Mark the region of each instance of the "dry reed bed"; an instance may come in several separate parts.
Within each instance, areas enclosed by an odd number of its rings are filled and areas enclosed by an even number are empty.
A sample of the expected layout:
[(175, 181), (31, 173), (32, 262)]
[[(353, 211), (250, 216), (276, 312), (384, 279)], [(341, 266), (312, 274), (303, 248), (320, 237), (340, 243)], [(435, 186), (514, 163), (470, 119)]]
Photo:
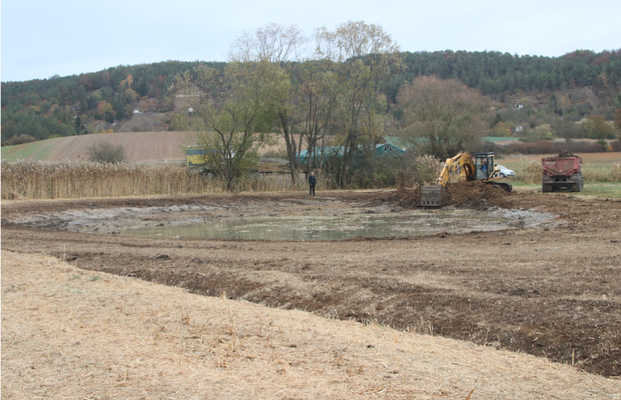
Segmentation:
[[(204, 193), (221, 193), (227, 191), (225, 183), (217, 179), (208, 179), (203, 175), (176, 164), (141, 165), (137, 164), (103, 164), (88, 162), (64, 162), (46, 163), (25, 161), (14, 163), (2, 161), (1, 166), (2, 191), (1, 196), (2, 200), (25, 199), (44, 199), (167, 195), (199, 194)], [(237, 192), (256, 192), (298, 190), (306, 190), (306, 183), (299, 181), (293, 185), (289, 175), (268, 174), (258, 177), (249, 177), (238, 181), (232, 191)], [(621, 182), (621, 163), (615, 163), (610, 166), (584, 166), (583, 173), (585, 183), (607, 182)], [(517, 170), (515, 180), (529, 184), (541, 183), (542, 163), (532, 161)], [(436, 160), (431, 161), (418, 158), (423, 173), (420, 178), (427, 183), (435, 182), (441, 164)], [(335, 189), (330, 180), (318, 175), (318, 187), (322, 189)], [(402, 184), (413, 187), (417, 184), (411, 176), (407, 180), (402, 176)]]
[(266, 308), (255, 304), (192, 295), (179, 288), (161, 286), (128, 278), (81, 270), (50, 257), (17, 254), (4, 251), (2, 255), (2, 399), (76, 399), (80, 398), (103, 399), (371, 399), (506, 399), (579, 398), (602, 399), (619, 398), (621, 382), (584, 373), (565, 365), (553, 364), (544, 359), (447, 339), (396, 331), (380, 326), (320, 318), (309, 313)]
[[(21, 199), (47, 199), (70, 198), (107, 197), (217, 193), (224, 192), (226, 187), (222, 180), (210, 179), (203, 175), (176, 164), (141, 165), (137, 164), (104, 164), (89, 162), (65, 162), (45, 163), (28, 161), (13, 163), (2, 161), (2, 200)], [(233, 190), (238, 192), (267, 191), (301, 189), (300, 184), (292, 186), (290, 176), (286, 175), (274, 175), (260, 178), (247, 178), (238, 182)]]

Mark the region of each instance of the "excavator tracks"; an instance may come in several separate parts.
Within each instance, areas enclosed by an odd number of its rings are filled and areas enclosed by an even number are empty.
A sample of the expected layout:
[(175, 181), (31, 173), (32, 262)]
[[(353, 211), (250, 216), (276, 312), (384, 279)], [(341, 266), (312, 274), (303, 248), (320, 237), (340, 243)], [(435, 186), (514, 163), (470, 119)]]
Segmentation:
[(508, 192), (511, 192), (512, 190), (512, 185), (509, 183), (499, 182), (495, 182), (485, 182), (492, 185), (496, 187), (502, 188), (504, 190)]

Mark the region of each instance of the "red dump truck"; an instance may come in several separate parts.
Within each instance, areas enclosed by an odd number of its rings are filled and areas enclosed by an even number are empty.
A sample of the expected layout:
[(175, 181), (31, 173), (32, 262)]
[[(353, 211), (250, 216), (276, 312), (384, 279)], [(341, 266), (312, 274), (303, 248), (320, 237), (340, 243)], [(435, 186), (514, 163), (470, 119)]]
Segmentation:
[(583, 179), (581, 171), (582, 163), (582, 158), (566, 151), (558, 153), (559, 155), (542, 159), (543, 172), (542, 177), (542, 192), (552, 192), (559, 189), (568, 189), (573, 192), (580, 192), (583, 188)]

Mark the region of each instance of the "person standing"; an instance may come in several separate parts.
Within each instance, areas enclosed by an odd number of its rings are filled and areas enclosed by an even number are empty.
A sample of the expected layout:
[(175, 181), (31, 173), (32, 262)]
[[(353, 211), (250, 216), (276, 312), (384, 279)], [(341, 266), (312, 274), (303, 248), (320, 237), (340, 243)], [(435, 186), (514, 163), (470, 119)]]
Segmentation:
[(314, 172), (311, 172), (308, 179), (310, 188), (310, 195), (315, 195), (316, 177), (314, 174)]

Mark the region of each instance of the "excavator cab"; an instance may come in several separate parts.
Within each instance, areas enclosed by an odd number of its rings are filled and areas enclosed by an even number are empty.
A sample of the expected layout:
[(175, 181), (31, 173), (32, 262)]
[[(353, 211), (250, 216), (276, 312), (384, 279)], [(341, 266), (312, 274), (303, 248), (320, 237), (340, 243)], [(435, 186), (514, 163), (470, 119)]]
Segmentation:
[(478, 153), (473, 157), (468, 153), (462, 152), (456, 156), (446, 160), (436, 185), (426, 185), (422, 187), (421, 198), (421, 206), (426, 207), (440, 207), (445, 186), (449, 183), (452, 174), (459, 174), (458, 181), (473, 181), (477, 180), (501, 188), (511, 193), (512, 188), (511, 184), (495, 181), (500, 178), (499, 171), (501, 170), (495, 165), (494, 152)]
[(493, 152), (489, 152), (485, 153), (477, 153), (475, 156), (475, 160), (476, 180), (488, 180), (493, 176), (495, 167), (494, 154)]

